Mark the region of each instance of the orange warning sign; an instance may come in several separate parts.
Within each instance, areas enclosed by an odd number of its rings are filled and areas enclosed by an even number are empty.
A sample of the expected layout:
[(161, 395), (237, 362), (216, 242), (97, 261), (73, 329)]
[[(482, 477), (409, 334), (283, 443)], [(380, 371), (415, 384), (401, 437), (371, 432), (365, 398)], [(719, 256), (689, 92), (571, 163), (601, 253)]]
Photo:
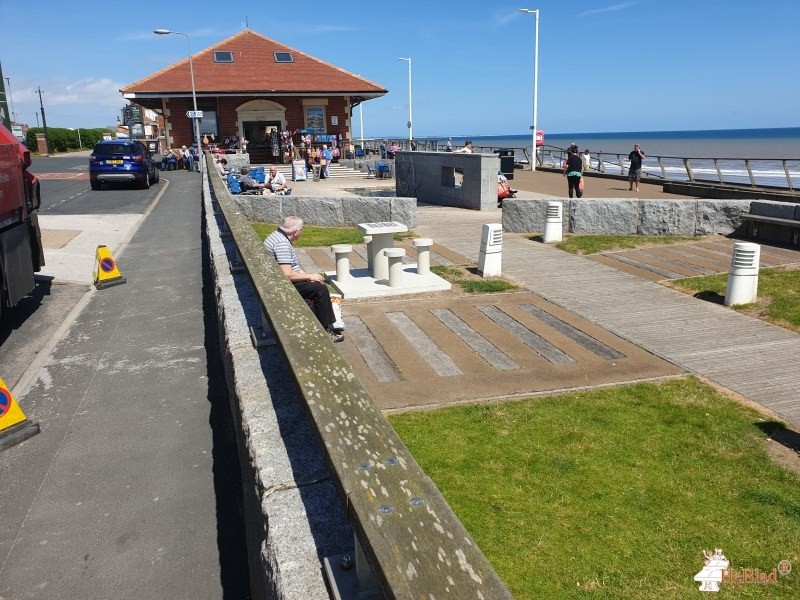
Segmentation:
[(97, 247), (95, 264), (93, 274), (94, 284), (97, 289), (102, 289), (116, 285), (125, 283), (126, 279), (121, 274), (116, 263), (106, 245), (101, 245)]
[(39, 433), (39, 425), (29, 422), (19, 406), (15, 401), (2, 378), (0, 378), (0, 450), (3, 450), (32, 436)]

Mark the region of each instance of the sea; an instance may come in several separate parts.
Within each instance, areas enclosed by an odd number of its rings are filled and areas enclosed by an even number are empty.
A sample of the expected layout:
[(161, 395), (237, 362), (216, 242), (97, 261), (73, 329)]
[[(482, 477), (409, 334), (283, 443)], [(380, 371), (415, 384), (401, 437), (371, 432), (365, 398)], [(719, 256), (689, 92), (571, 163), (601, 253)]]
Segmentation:
[[(588, 149), (592, 152), (629, 154), (635, 144), (639, 144), (646, 154), (673, 157), (788, 159), (800, 159), (800, 127), (784, 128), (672, 131), (620, 132), (602, 133), (544, 133), (544, 144), (565, 149), (572, 143), (576, 143), (581, 151)], [(461, 147), (467, 139), (472, 140), (475, 146), (498, 148), (531, 148), (531, 134), (524, 135), (452, 136), (454, 148)], [(448, 138), (439, 136), (439, 140), (445, 144)]]
[[(757, 184), (785, 188), (800, 189), (800, 127), (782, 128), (592, 133), (544, 133), (544, 147), (540, 149), (540, 156), (549, 152), (558, 157), (560, 150), (565, 150), (574, 142), (582, 152), (588, 148), (591, 154), (603, 153), (604, 168), (608, 167), (609, 172), (624, 171), (624, 166), (610, 156), (616, 154), (626, 157), (632, 150), (637, 143), (649, 158), (645, 162), (645, 169), (650, 176), (683, 179), (687, 178), (683, 159), (690, 159), (694, 177), (716, 179), (718, 168), (722, 169), (724, 180), (729, 183), (749, 183), (748, 166)], [(481, 152), (491, 152), (501, 148), (514, 148), (521, 155), (524, 147), (530, 152), (531, 134), (518, 135), (472, 136), (452, 136), (454, 150), (461, 147), (468, 138)], [(447, 143), (447, 136), (437, 138), (441, 146)], [(742, 159), (751, 159), (749, 166)]]

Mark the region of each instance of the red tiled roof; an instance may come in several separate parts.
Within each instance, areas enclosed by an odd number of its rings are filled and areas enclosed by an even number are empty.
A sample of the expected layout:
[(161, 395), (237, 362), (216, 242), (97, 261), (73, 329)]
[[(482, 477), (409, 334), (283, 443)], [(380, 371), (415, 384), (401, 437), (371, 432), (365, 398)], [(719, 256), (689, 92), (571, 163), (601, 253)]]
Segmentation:
[[(273, 93), (302, 95), (326, 93), (356, 95), (375, 97), (385, 94), (387, 90), (374, 83), (247, 29), (191, 56), (197, 94), (220, 93)], [(188, 57), (120, 90), (124, 94), (143, 96), (155, 94), (190, 92), (191, 87)], [(214, 61), (214, 51), (233, 52), (233, 63), (218, 63)], [(291, 52), (294, 63), (275, 63), (274, 52)]]

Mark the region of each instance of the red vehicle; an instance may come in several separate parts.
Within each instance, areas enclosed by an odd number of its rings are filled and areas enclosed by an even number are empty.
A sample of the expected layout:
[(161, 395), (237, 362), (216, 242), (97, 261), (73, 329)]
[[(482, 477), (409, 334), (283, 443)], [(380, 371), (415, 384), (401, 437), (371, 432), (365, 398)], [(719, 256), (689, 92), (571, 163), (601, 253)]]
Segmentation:
[(27, 170), (31, 163), (30, 151), (5, 127), (0, 122), (0, 320), (4, 317), (8, 308), (12, 307), (35, 288), (34, 274), (45, 265), (37, 214), (40, 204), (40, 192), (38, 179)]

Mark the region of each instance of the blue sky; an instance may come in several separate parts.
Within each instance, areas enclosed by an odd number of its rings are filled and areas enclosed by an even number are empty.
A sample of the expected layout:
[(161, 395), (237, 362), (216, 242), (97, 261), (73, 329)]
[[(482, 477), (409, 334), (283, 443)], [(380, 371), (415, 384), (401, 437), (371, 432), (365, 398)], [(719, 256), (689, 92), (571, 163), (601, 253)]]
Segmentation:
[[(40, 87), (49, 127), (100, 127), (114, 123), (124, 103), (118, 89), (186, 57), (186, 39), (181, 36), (155, 36), (151, 30), (162, 27), (190, 34), (194, 53), (248, 27), (261, 34), (371, 80), (390, 90), (386, 96), (363, 106), (364, 136), (408, 136), (408, 64), (397, 57), (411, 57), (414, 136), (528, 134), (532, 118), (534, 17), (517, 8), (540, 9), (538, 126), (547, 133), (685, 130), (800, 126), (800, 33), (800, 1), (686, 0), (438, 0), (373, 3), (332, 2), (291, 4), (274, 2), (222, 3), (209, 1), (144, 3), (86, 0), (80, 2), (0, 0), (0, 61), (19, 120), (35, 126)], [(360, 136), (358, 108), (354, 115), (354, 134)]]

